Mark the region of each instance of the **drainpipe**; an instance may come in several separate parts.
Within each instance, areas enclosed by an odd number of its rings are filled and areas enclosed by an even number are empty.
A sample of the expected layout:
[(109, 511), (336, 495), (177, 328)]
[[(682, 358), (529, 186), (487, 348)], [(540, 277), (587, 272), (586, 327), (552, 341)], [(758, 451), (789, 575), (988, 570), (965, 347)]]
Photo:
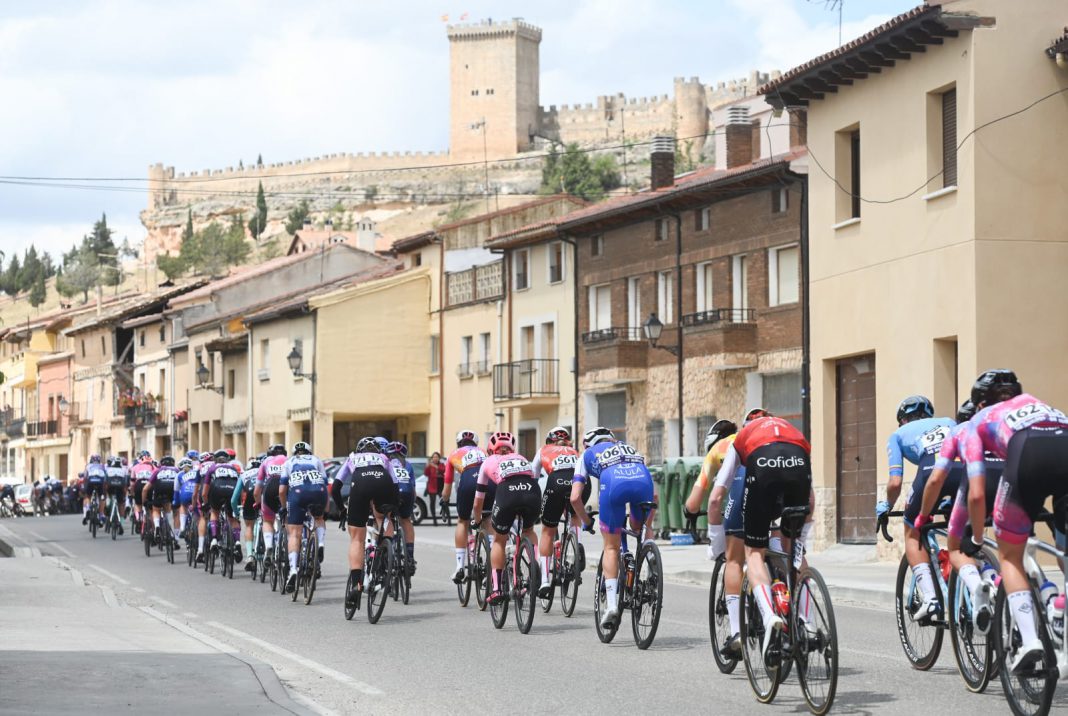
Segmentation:
[(446, 450), (444, 413), (445, 397), (444, 357), (445, 347), (445, 337), (443, 329), (444, 301), (444, 243), (442, 237), (436, 237), (439, 247), (439, 289), (438, 304), (439, 370), (438, 374), (439, 384), (439, 403), (438, 407), (439, 419), (439, 446), (442, 451)]
[[(504, 299), (496, 301), (497, 317), (497, 336), (498, 334), (496, 356), (499, 365), (503, 360), (504, 315)], [(497, 430), (500, 431), (502, 427), (503, 412), (495, 411), (497, 418)], [(508, 429), (512, 432), (512, 427), (513, 409), (508, 409)], [(507, 268), (507, 262), (502, 262), (502, 272)], [(511, 316), (511, 305), (509, 302), (509, 327)]]
[(573, 289), (573, 410), (574, 424), (573, 437), (577, 437), (582, 432), (579, 425), (579, 348), (580, 342), (579, 319), (579, 284), (578, 280), (579, 272), (579, 252), (577, 241), (564, 232), (558, 232), (558, 239), (572, 247), (573, 253), (572, 285)]
[(309, 432), (312, 445), (315, 445), (316, 439), (316, 408), (318, 369), (318, 347), (317, 324), (317, 311), (312, 311), (312, 333), (313, 349), (311, 378), (309, 379), (311, 383), (310, 418)]
[(806, 175), (789, 172), (787, 173), (801, 183), (801, 199), (799, 223), (800, 242), (802, 317), (802, 414), (803, 429), (806, 439), (811, 440), (811, 367), (810, 326), (810, 289), (808, 198), (808, 183)]
[(678, 429), (678, 455), (681, 459), (685, 455), (684, 446), (684, 334), (682, 326), (682, 292), (683, 288), (681, 259), (682, 247), (682, 216), (678, 213), (669, 214), (675, 219), (676, 231), (675, 273), (676, 277), (676, 313), (674, 317), (677, 328), (677, 408), (679, 424)]
[[(254, 409), (253, 388), (254, 384), (253, 353), (253, 348), (252, 325), (248, 326), (247, 341), (247, 361), (248, 369), (247, 392), (248, 414), (246, 428), (246, 449), (249, 456), (259, 453), (252, 447), (255, 440), (255, 434), (253, 418), (254, 414)], [(252, 436), (252, 441), (248, 440), (250, 435)]]

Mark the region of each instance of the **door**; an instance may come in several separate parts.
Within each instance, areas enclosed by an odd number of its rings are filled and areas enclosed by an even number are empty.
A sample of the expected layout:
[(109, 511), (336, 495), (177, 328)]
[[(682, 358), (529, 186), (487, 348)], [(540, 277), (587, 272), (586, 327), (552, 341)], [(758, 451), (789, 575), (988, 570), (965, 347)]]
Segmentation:
[(877, 500), (876, 493), (875, 367), (874, 353), (838, 361), (836, 367), (836, 433), (837, 437), (836, 462), (839, 542), (857, 544), (871, 544), (876, 541), (874, 507)]

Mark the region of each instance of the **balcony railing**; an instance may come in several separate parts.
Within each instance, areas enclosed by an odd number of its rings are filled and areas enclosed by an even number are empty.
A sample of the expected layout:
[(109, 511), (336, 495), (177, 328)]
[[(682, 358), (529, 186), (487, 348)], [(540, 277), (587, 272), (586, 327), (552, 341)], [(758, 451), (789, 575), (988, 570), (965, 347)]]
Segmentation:
[(494, 400), (501, 401), (536, 397), (555, 396), (559, 394), (558, 381), (558, 359), (527, 359), (493, 366)]
[(725, 308), (719, 308), (683, 315), (682, 320), (683, 327), (689, 327), (721, 323), (751, 323), (755, 321), (755, 309)]
[(8, 436), (9, 439), (17, 439), (25, 436), (25, 418), (21, 415), (17, 415), (12, 407), (7, 409), (0, 410), (0, 431)]
[(583, 333), (581, 338), (583, 343), (588, 345), (616, 341), (627, 341), (638, 342), (646, 340), (641, 327), (609, 327), (595, 330)]
[(51, 437), (57, 435), (58, 431), (58, 420), (48, 420), (46, 421), (32, 421), (26, 423), (26, 436), (30, 438), (39, 437)]
[(501, 269), (502, 261), (496, 261), (492, 263), (456, 272), (446, 272), (446, 306), (461, 305), (478, 301), (484, 301), (498, 298), (503, 295), (503, 281)]
[(492, 363), (488, 360), (482, 360), (474, 363), (474, 373), (479, 376), (489, 375), (492, 369)]
[(457, 366), (457, 373), (458, 377), (462, 379), (471, 378), (473, 375), (473, 364), (469, 363), (462, 363)]
[(139, 406), (127, 407), (123, 409), (124, 424), (126, 428), (139, 429), (153, 427), (159, 428), (167, 426), (167, 413), (164, 401), (158, 401), (151, 404), (143, 404)]

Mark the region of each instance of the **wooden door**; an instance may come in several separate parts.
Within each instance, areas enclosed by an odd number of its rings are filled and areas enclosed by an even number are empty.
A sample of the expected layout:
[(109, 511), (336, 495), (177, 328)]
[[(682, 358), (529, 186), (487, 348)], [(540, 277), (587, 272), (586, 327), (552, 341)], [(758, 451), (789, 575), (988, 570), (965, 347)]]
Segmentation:
[(875, 355), (870, 354), (838, 361), (836, 369), (836, 428), (838, 528), (839, 542), (868, 545), (875, 542), (876, 467), (877, 444), (875, 426)]

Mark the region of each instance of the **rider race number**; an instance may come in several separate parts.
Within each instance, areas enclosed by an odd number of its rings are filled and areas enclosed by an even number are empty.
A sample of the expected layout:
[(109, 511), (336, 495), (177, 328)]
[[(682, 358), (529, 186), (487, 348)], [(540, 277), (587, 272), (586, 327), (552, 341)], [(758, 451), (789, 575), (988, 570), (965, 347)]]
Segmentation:
[(578, 456), (570, 454), (563, 454), (554, 458), (551, 463), (551, 471), (554, 471), (570, 469), (576, 469), (578, 462)]
[(481, 450), (475, 449), (470, 449), (462, 457), (462, 468), (465, 469), (481, 464), (485, 459), (485, 455)]
[(927, 454), (932, 454), (939, 451), (943, 442), (949, 437), (950, 433), (949, 429), (944, 426), (939, 426), (921, 435), (919, 439), (920, 449)]
[(519, 459), (510, 459), (499, 462), (498, 473), (501, 479), (505, 479), (513, 476), (522, 475), (530, 475), (532, 472), (530, 465), (525, 460)]
[(1022, 406), (1006, 414), (1004, 418), (1007, 425), (1015, 432), (1042, 422), (1051, 422), (1068, 424), (1068, 417), (1062, 412), (1046, 404), (1037, 402)]
[(402, 467), (394, 467), (394, 475), (396, 476), (398, 483), (403, 484), (407, 484), (410, 479), (410, 474), (406, 468)]

